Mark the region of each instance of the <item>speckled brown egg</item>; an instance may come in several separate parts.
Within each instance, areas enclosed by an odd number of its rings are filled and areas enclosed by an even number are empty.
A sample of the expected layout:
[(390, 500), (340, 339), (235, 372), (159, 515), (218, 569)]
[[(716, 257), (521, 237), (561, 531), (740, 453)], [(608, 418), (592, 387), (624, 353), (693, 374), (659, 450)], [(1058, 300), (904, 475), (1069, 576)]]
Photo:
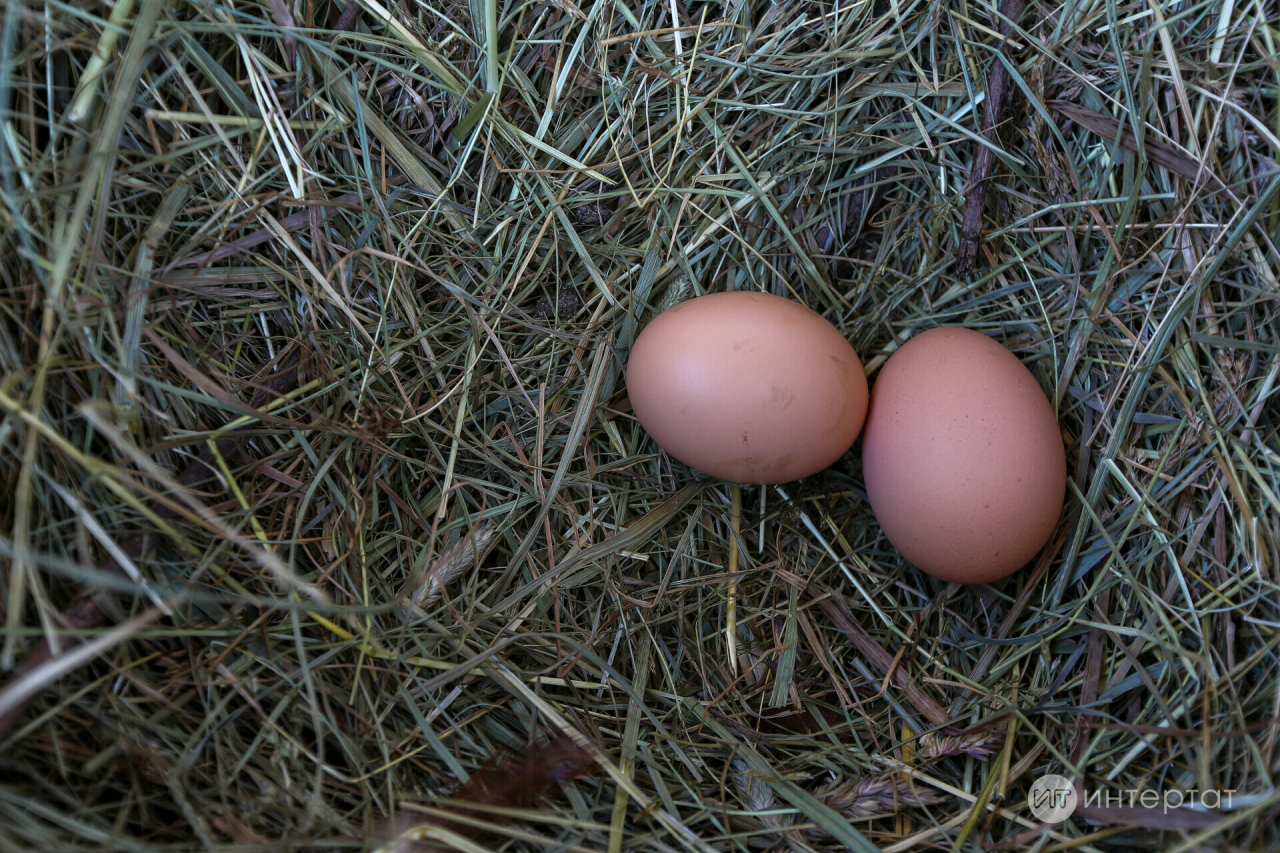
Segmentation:
[(834, 326), (811, 309), (795, 301), (765, 293), (738, 291), (710, 294), (680, 303), (654, 318), (636, 340), (627, 364), (627, 384), (632, 410), (648, 433), (667, 453), (696, 470), (736, 483), (769, 484), (787, 482), (821, 471), (848, 450), (861, 430), (869, 396), (863, 367), (850, 344)]
[(1008, 576), (1030, 561), (1053, 534), (1063, 508), (1066, 480), (1065, 451), (1054, 410), (1034, 377), (1012, 352), (982, 333), (958, 327), (932, 328), (908, 341), (884, 365), (874, 383), (863, 441), (864, 474), (870, 505), (888, 540), (916, 567), (944, 581), (969, 584), (990, 582)]

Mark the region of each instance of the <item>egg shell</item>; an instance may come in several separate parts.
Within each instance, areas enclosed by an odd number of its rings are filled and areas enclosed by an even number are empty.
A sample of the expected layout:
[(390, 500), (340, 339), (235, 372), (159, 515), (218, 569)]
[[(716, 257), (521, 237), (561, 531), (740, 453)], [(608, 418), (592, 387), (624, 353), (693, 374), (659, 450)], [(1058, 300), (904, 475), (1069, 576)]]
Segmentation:
[(984, 334), (958, 326), (931, 329), (909, 340), (885, 363), (874, 382), (862, 447), (865, 482), (871, 507), (887, 538), (913, 565), (944, 581), (968, 584), (989, 582), (1008, 576), (1031, 560), (1051, 536), (1063, 510), (1066, 481), (1065, 450), (1053, 409), (1034, 377), (1012, 352)]
[(627, 384), (632, 410), (649, 434), (667, 453), (697, 470), (736, 483), (769, 484), (786, 482), (816, 473), (838, 459), (852, 444), (862, 428), (868, 400), (867, 382), (860, 361), (845, 337), (818, 313), (797, 302), (767, 293), (739, 291), (709, 294), (680, 303), (654, 318), (638, 337), (627, 362)]

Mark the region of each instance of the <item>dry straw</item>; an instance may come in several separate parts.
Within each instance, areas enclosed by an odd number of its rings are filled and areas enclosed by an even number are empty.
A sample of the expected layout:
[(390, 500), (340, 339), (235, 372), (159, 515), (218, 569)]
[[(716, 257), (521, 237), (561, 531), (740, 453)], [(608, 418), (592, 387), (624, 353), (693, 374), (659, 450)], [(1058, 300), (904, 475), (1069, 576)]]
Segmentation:
[[(120, 0), (108, 5), (8, 0), (0, 16), (0, 666), (0, 850), (362, 850), (388, 842), (470, 850), (1275, 850), (1280, 723), (1280, 405), (1277, 11), (1274, 3), (691, 2), (683, 0), (377, 2)], [(623, 368), (631, 340), (661, 308), (726, 288), (766, 290), (805, 302), (842, 329), (874, 373), (908, 336), (938, 324), (964, 324), (1003, 341), (1028, 365), (1056, 405), (1073, 472), (1061, 528), (1035, 564), (989, 588), (948, 587), (916, 572), (885, 542), (865, 502), (857, 453), (783, 492), (708, 483), (659, 452), (629, 412)], [(486, 760), (569, 737), (594, 763), (530, 809), (478, 803), (450, 824), (451, 798)], [(1080, 779), (1085, 799), (1066, 824), (1040, 825), (1025, 805), (1031, 781), (1050, 771)], [(1205, 811), (1119, 806), (1123, 791), (1233, 792)]]

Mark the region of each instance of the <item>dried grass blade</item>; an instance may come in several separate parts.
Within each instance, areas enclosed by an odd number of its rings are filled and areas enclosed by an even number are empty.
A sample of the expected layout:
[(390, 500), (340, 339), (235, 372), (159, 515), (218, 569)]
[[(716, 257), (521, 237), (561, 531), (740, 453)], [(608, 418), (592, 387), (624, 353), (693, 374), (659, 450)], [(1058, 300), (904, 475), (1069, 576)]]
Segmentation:
[(122, 375), (116, 390), (116, 403), (123, 408), (129, 407), (136, 392), (136, 375), (142, 360), (140, 345), (142, 331), (149, 300), (150, 278), (155, 256), (164, 235), (172, 224), (175, 217), (183, 210), (191, 193), (191, 186), (186, 182), (181, 182), (173, 187), (166, 195), (144, 234), (136, 259), (125, 308), (125, 324), (120, 343), (120, 355), (122, 363)]
[(774, 569), (775, 574), (789, 584), (807, 592), (817, 600), (819, 606), (833, 623), (881, 673), (887, 676), (892, 673), (894, 682), (903, 692), (909, 702), (934, 725), (943, 726), (950, 724), (950, 714), (914, 682), (900, 662), (895, 666), (895, 659), (857, 623), (838, 592), (804, 580), (784, 570)]
[[(1220, 179), (1176, 147), (1147, 133), (1143, 139), (1142, 150), (1151, 161), (1197, 186), (1204, 184), (1216, 190), (1225, 188)], [(1127, 123), (1122, 131), (1120, 121), (1074, 103), (1058, 100), (1047, 102), (1047, 106), (1109, 142), (1116, 143), (1130, 152), (1139, 153), (1137, 138)]]
[(623, 550), (634, 550), (651, 539), (656, 532), (672, 520), (687, 504), (709, 486), (706, 482), (697, 482), (686, 486), (643, 516), (632, 521), (626, 529), (603, 541), (568, 556), (553, 571), (548, 572), (517, 590), (495, 607), (498, 612), (504, 611), (518, 603), (530, 594), (548, 585), (554, 580), (559, 587), (572, 588), (586, 584), (595, 576), (585, 569), (599, 560)]
[(164, 616), (164, 610), (156, 606), (105, 633), (101, 636), (76, 648), (45, 661), (29, 671), (21, 674), (0, 689), (0, 734), (12, 726), (14, 712), (20, 712), (30, 698), (73, 670), (84, 665), (115, 646), (127, 640), (139, 630)]
[(798, 809), (848, 850), (857, 853), (878, 853), (878, 849), (843, 817), (829, 806), (806, 791), (790, 780), (783, 777), (751, 746), (743, 743), (725, 726), (713, 717), (707, 716), (701, 722), (713, 729), (719, 737), (737, 747), (736, 755), (743, 759), (750, 769), (768, 782), (775, 792)]

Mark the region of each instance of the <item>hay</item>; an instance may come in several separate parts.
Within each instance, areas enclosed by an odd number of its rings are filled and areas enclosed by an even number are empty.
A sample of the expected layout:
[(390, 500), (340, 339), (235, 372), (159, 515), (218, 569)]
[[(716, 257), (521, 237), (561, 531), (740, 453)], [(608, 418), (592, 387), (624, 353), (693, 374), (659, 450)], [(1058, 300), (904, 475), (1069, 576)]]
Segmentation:
[[(397, 834), (454, 849), (566, 850), (1275, 849), (1278, 839), (1280, 456), (1277, 416), (1280, 184), (1274, 3), (1031, 4), (1010, 22), (990, 3), (497, 3), (129, 2), (100, 7), (9, 0), (1, 38), (0, 591), (4, 601), (0, 701), (0, 850), (407, 850)], [(628, 410), (622, 370), (630, 341), (656, 312), (689, 296), (724, 289), (762, 289), (805, 302), (841, 328), (873, 374), (911, 333), (950, 322), (992, 333), (1025, 360), (1058, 408), (1073, 475), (1060, 529), (1036, 564), (989, 588), (948, 587), (909, 568), (881, 535), (864, 498), (857, 449), (819, 476), (775, 490), (700, 481), (653, 446)], [(595, 764), (530, 810), (480, 803), (456, 813), (449, 798), (492, 756), (536, 750), (566, 736)], [(1042, 825), (1026, 807), (1031, 781), (1048, 772), (1082, 776), (1089, 796), (1064, 824)], [(1143, 790), (1207, 805), (1165, 812), (1119, 797)], [(982, 116), (993, 62), (1006, 98)], [(986, 194), (965, 234), (965, 203), (978, 183)], [(956, 255), (970, 237), (974, 271), (960, 274)]]

